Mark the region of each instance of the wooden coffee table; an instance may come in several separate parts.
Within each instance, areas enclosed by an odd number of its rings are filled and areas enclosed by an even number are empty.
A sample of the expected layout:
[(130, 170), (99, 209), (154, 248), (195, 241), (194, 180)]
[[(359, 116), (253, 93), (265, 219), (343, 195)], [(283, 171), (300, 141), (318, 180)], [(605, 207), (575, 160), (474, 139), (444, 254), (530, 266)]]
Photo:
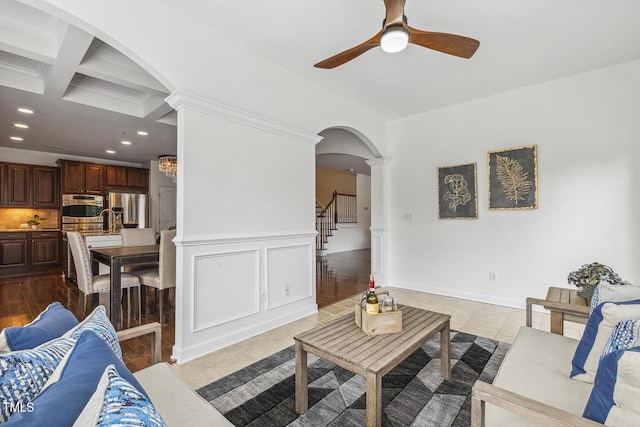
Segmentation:
[(382, 421), (382, 377), (389, 372), (435, 334), (441, 332), (440, 340), (441, 352), (441, 376), (446, 379), (450, 379), (450, 355), (449, 350), (450, 328), (450, 316), (413, 307), (399, 305), (398, 309), (402, 310), (403, 330), (399, 333), (368, 336), (355, 324), (354, 312), (294, 336), (296, 372), (295, 376), (296, 412), (301, 415), (308, 410), (308, 394), (307, 351), (341, 367), (366, 378), (366, 396), (367, 426), (380, 426)]

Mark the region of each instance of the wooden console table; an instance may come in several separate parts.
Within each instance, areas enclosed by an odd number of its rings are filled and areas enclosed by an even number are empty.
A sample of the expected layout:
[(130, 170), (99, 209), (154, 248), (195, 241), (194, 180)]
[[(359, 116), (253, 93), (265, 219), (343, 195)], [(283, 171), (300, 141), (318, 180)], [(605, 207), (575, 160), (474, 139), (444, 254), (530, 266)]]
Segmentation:
[(532, 305), (540, 305), (551, 312), (550, 317), (550, 332), (563, 335), (564, 331), (564, 320), (585, 324), (589, 316), (590, 310), (590, 301), (578, 295), (577, 290), (566, 288), (550, 287), (545, 299), (541, 299), (530, 297), (526, 298), (526, 326), (531, 328), (532, 320)]

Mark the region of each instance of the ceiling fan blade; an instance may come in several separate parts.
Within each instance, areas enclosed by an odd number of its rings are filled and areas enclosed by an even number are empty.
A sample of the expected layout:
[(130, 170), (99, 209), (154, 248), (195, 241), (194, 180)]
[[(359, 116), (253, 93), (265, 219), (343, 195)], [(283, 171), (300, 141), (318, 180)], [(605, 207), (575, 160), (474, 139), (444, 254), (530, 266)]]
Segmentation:
[(444, 53), (464, 58), (470, 58), (476, 51), (479, 46), (480, 42), (474, 39), (453, 34), (434, 32), (421, 31), (405, 25), (405, 27), (409, 32), (409, 43), (414, 44)]
[(314, 65), (315, 68), (331, 69), (341, 65), (357, 57), (371, 49), (380, 45), (380, 39), (383, 31), (380, 32), (368, 40), (354, 47), (337, 54)]
[(386, 8), (386, 12), (385, 27), (391, 25), (402, 25), (404, 21), (404, 9), (406, 0), (384, 0)]

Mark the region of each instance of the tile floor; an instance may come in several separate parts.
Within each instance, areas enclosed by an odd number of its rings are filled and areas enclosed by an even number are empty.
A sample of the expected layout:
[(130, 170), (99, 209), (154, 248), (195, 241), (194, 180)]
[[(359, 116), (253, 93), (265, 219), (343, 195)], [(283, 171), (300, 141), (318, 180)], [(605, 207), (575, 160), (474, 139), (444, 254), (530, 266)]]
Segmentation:
[[(353, 308), (359, 297), (355, 296), (320, 309), (318, 313), (280, 327), (184, 364), (171, 364), (174, 371), (194, 389), (199, 388), (280, 350), (294, 344), (293, 335), (342, 315), (353, 312)], [(451, 328), (457, 330), (506, 342), (512, 342), (521, 326), (525, 326), (525, 310), (516, 309), (471, 301), (400, 289), (389, 288), (390, 292), (400, 304), (410, 305), (451, 315)], [(532, 327), (549, 331), (550, 321), (549, 314), (533, 312)], [(565, 335), (579, 339), (584, 331), (584, 325), (565, 321)]]

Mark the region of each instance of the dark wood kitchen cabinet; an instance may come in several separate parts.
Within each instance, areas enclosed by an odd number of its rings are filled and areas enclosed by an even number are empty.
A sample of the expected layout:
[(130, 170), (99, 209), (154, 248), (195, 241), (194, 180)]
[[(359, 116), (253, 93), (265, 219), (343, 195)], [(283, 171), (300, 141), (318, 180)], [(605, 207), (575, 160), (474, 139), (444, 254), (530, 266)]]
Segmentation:
[(4, 272), (3, 270), (19, 268), (26, 268), (28, 265), (28, 232), (0, 232), (0, 274)]
[(31, 233), (31, 266), (55, 265), (59, 265), (61, 260), (60, 257), (61, 233), (57, 231), (35, 231)]
[(4, 163), (0, 163), (0, 206), (4, 206), (6, 202), (5, 197), (5, 172), (6, 166)]
[(31, 166), (32, 192), (32, 206), (46, 208), (57, 208), (59, 205), (59, 187), (58, 168), (39, 166)]
[(44, 230), (40, 231), (30, 231), (0, 232), (0, 277), (14, 277), (29, 274), (46, 271), (52, 268), (58, 268), (61, 264), (61, 232), (56, 230)]
[(57, 162), (61, 169), (61, 185), (63, 194), (87, 194), (102, 195), (104, 192), (104, 165), (73, 161), (59, 160)]
[(89, 164), (85, 164), (85, 192), (88, 194), (101, 195), (104, 191), (104, 166), (100, 164), (91, 164), (87, 163)]
[(106, 181), (105, 188), (108, 190), (120, 190), (127, 191), (144, 192), (148, 191), (148, 171), (147, 169), (110, 165), (106, 165), (105, 168)]
[(29, 165), (15, 164), (7, 164), (7, 206), (30, 206), (30, 169)]
[(3, 204), (0, 198), (0, 204), (11, 207), (54, 208), (59, 207), (59, 203), (58, 168), (44, 166), (20, 164), (7, 163), (3, 165), (6, 170), (2, 177), (6, 177), (6, 198)]

